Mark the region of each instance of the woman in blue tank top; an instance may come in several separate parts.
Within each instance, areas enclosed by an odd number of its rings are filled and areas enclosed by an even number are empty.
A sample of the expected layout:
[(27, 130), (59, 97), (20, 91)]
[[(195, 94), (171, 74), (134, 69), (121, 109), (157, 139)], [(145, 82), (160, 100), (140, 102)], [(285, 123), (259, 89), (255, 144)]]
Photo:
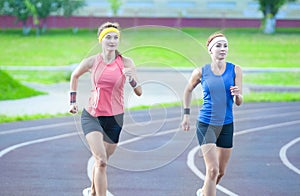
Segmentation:
[(242, 92), (242, 71), (240, 67), (226, 61), (226, 57), (228, 52), (228, 42), (225, 36), (220, 33), (215, 33), (208, 38), (207, 43), (207, 48), (212, 60), (210, 64), (206, 64), (201, 68), (196, 68), (193, 72), (184, 92), (183, 105), (184, 103), (184, 116), (181, 125), (186, 132), (190, 129), (190, 121), (189, 117), (192, 92), (197, 85), (201, 83), (203, 94), (203, 104), (199, 112), (196, 125), (197, 131), (197, 136), (203, 155), (206, 167), (206, 175), (203, 187), (197, 191), (196, 196), (205, 195), (213, 196), (216, 195), (216, 186), (224, 174), (231, 152), (233, 144), (233, 132), (234, 128), (233, 123), (233, 113), (232, 108), (234, 103), (238, 106), (242, 104), (243, 99)]

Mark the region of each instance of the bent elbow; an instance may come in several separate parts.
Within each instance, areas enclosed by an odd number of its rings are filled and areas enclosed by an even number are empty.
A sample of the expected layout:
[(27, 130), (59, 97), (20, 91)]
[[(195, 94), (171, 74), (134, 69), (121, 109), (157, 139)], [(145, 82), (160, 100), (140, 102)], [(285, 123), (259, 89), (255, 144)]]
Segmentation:
[(142, 90), (140, 90), (136, 92), (137, 97), (138, 96), (141, 96), (142, 94)]
[(78, 80), (79, 77), (78, 74), (77, 74), (73, 72), (70, 77), (70, 79), (71, 81)]
[(242, 101), (237, 101), (234, 103), (238, 106), (242, 105)]

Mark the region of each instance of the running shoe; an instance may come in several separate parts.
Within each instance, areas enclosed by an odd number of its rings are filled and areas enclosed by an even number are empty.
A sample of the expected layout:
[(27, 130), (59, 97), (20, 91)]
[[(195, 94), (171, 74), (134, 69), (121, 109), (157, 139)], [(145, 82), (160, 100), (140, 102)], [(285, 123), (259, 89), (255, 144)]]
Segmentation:
[(83, 196), (91, 196), (91, 188), (89, 187), (87, 188), (85, 188), (82, 192)]
[(202, 189), (198, 189), (196, 193), (196, 196), (203, 196)]

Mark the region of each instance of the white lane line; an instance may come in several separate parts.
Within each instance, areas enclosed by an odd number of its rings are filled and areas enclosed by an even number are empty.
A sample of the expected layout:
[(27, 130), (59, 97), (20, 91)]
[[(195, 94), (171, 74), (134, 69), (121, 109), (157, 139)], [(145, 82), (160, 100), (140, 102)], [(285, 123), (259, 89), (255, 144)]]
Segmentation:
[(1, 135), (16, 133), (20, 132), (33, 131), (43, 129), (53, 128), (56, 127), (65, 126), (70, 125), (75, 123), (73, 122), (63, 122), (65, 123), (60, 123), (52, 124), (37, 126), (21, 128), (18, 128), (9, 130), (1, 131), (0, 134)]
[(140, 140), (145, 138), (150, 137), (165, 135), (171, 133), (173, 133), (179, 130), (179, 128), (175, 128), (177, 129), (166, 130), (166, 131), (159, 132), (155, 134), (149, 134), (143, 135), (136, 137), (123, 141), (119, 143), (119, 146), (130, 143)]
[[(266, 110), (268, 111), (281, 109), (282, 110), (289, 109), (292, 107), (290, 106), (273, 106), (271, 107), (266, 107), (268, 108), (263, 107), (251, 109), (250, 108), (246, 109), (245, 108), (241, 110), (234, 110), (234, 114), (243, 114), (256, 113), (260, 113), (262, 111), (266, 111)], [(294, 108), (298, 106), (293, 106), (293, 109), (296, 109)], [(236, 107), (238, 107), (237, 105)]]
[(249, 129), (241, 131), (234, 133), (235, 136), (249, 133), (263, 130), (267, 129), (271, 129), (284, 126), (288, 126), (296, 124), (299, 124), (300, 122), (300, 120), (295, 120), (297, 121), (293, 121), (281, 123), (275, 124), (259, 127)]
[[(147, 137), (154, 136), (158, 136), (165, 135), (176, 132), (177, 130), (178, 132), (178, 128), (174, 129), (173, 129), (161, 132), (154, 134), (144, 135), (139, 137), (135, 137), (124, 141), (119, 142), (118, 146), (124, 145), (130, 143), (141, 140)], [(94, 164), (94, 160), (93, 156), (91, 156), (88, 161), (87, 166), (87, 174), (91, 182), (92, 178), (92, 169)]]
[(64, 134), (50, 137), (38, 139), (25, 142), (14, 145), (6, 148), (0, 151), (0, 158), (6, 154), (10, 152), (19, 148), (33, 144), (46, 142), (49, 141), (63, 138), (70, 137), (76, 135), (78, 135), (78, 133), (67, 133), (69, 134)]
[[(37, 143), (40, 143), (53, 140), (59, 139), (76, 135), (77, 133), (71, 133), (69, 134), (64, 134), (56, 136), (45, 138), (30, 141), (21, 143), (8, 147), (3, 150), (0, 151), (0, 158), (4, 155), (13, 150), (29, 145)], [(65, 122), (67, 123), (62, 123), (46, 125), (31, 127), (14, 129), (0, 132), (0, 135), (8, 134), (26, 131), (30, 131), (42, 129), (50, 128), (74, 124), (74, 122)], [(246, 129), (243, 133), (242, 131), (236, 133), (235, 135), (239, 135), (256, 131), (259, 131), (266, 128), (274, 128), (274, 124), (270, 126), (261, 127), (247, 130)], [(146, 137), (145, 135), (138, 138), (133, 138), (128, 141), (127, 140), (119, 144), (121, 145), (132, 142), (140, 140)], [(171, 133), (179, 129), (175, 129), (169, 131), (158, 133), (158, 135), (161, 135)], [(299, 121), (291, 121), (293, 122), (284, 123), (283, 124), (287, 125), (296, 124), (294, 122), (299, 123)], [(224, 187), (221, 187), (217, 188), (223, 190)], [(177, 118), (173, 118), (170, 120), (174, 120)], [(111, 196), (113, 196), (112, 194), (108, 192)], [(200, 170), (199, 172), (204, 176), (201, 172)], [(157, 120), (155, 121), (159, 121), (161, 120)]]
[[(35, 140), (33, 140), (21, 143), (8, 147), (3, 150), (0, 151), (0, 158), (6, 154), (12, 151), (22, 147), (38, 143), (41, 143), (54, 140), (60, 139), (73, 136), (78, 135), (78, 133), (67, 133), (69, 134), (64, 134), (51, 137), (43, 138)], [(108, 190), (107, 192), (107, 196), (113, 196)]]
[[(196, 153), (200, 150), (200, 146), (196, 146), (189, 152), (187, 160), (187, 164), (188, 166), (194, 174), (204, 181), (205, 179), (205, 175), (195, 166), (195, 162), (194, 158)], [(231, 191), (220, 185), (217, 185), (216, 188), (222, 192), (230, 196), (238, 196), (237, 194)]]
[[(49, 141), (59, 139), (76, 135), (78, 135), (78, 133), (70, 133), (68, 134), (64, 134), (51, 137), (43, 138), (35, 140), (33, 140), (21, 143), (10, 146), (0, 151), (0, 158), (6, 154), (16, 149), (33, 144), (46, 142)], [(64, 126), (74, 124), (74, 122), (64, 122), (66, 123), (61, 123), (53, 124), (38, 126), (22, 128), (13, 129), (0, 132), (0, 136), (1, 135), (16, 133), (20, 132), (33, 131), (42, 129), (46, 129), (56, 127)], [(122, 145), (136, 141), (137, 141), (146, 137), (150, 136), (151, 134), (147, 135), (141, 136), (138, 138), (133, 138), (119, 143)], [(174, 129), (162, 133), (154, 134), (157, 136), (174, 132), (179, 129)], [(88, 162), (88, 168), (93, 168), (92, 167), (93, 163), (92, 157), (91, 157)], [(108, 191), (107, 192), (107, 196), (113, 196), (113, 194)], [(171, 118), (166, 120), (167, 121), (172, 121), (176, 119), (177, 118)], [(91, 180), (91, 171), (88, 170), (88, 175)], [(160, 120), (156, 120), (151, 123), (155, 122), (162, 121)]]
[(0, 151), (0, 158), (6, 154), (12, 151), (22, 147), (27, 146), (32, 144), (41, 143), (53, 140), (60, 139), (73, 136), (76, 135), (78, 135), (78, 133), (71, 133), (67, 134), (64, 134), (51, 137), (43, 138), (35, 140), (33, 140), (17, 144), (6, 148)]
[(280, 149), (280, 151), (279, 155), (281, 160), (285, 166), (289, 168), (291, 170), (300, 175), (300, 170), (291, 163), (288, 159), (286, 153), (289, 148), (298, 142), (300, 142), (300, 137), (297, 138), (291, 141), (285, 145)]
[[(200, 149), (200, 146), (196, 146), (188, 153), (187, 164), (193, 173), (201, 179), (203, 180), (205, 179), (205, 175), (196, 167), (194, 158), (197, 153)], [(234, 133), (235, 136), (240, 135), (246, 134), (258, 131), (275, 128), (279, 127), (292, 125), (300, 123), (300, 120), (296, 120), (296, 121), (281, 123), (260, 127), (249, 129), (248, 129)], [(225, 188), (218, 184), (217, 189), (228, 195), (232, 196), (237, 194), (232, 192)]]
[[(72, 122), (68, 122), (52, 124), (43, 125), (39, 126), (35, 126), (29, 127), (19, 128), (2, 131), (1, 130), (0, 135), (4, 135), (16, 133), (21, 132), (34, 131), (39, 130), (52, 128), (71, 125), (75, 124), (78, 130), (77, 123), (73, 121)], [(129, 123), (123, 128), (125, 129), (128, 127), (132, 126), (137, 123), (146, 123), (144, 122), (131, 122), (133, 123)], [(166, 122), (171, 121), (172, 121), (182, 118), (180, 117), (172, 117), (174, 118), (169, 118), (165, 120)], [(159, 119), (157, 120), (151, 120), (151, 123), (156, 123), (164, 120)], [(75, 121), (77, 121), (76, 119)], [(147, 120), (146, 122), (148, 122)]]
[(275, 117), (277, 118), (282, 117), (286, 117), (292, 115), (296, 115), (297, 117), (300, 113), (300, 111), (296, 111), (298, 112), (292, 112), (284, 113), (276, 114), (266, 115), (262, 117), (260, 116), (255, 117), (251, 117), (239, 118), (241, 117), (236, 118), (234, 122), (239, 122), (252, 120), (252, 121), (264, 119), (271, 119)]
[[(2, 131), (1, 130), (0, 135), (10, 134), (15, 133), (21, 132), (32, 131), (43, 129), (52, 128), (63, 126), (71, 125), (75, 123), (73, 122), (63, 122), (65, 123), (60, 123), (44, 125), (31, 127), (19, 128)], [(267, 109), (265, 108), (260, 108), (256, 109), (248, 109), (245, 111), (235, 111), (235, 114), (250, 113), (262, 111), (264, 111)], [(277, 108), (285, 109), (290, 108), (290, 106), (286, 106), (280, 107), (275, 106), (273, 107), (268, 108), (268, 110), (279, 109)], [(299, 113), (297, 112), (291, 112), (289, 113), (277, 114), (276, 117), (277, 116), (280, 115), (287, 115), (295, 113)], [(169, 119), (172, 121), (176, 119), (181, 119), (181, 117), (174, 117)], [(139, 113), (134, 116), (138, 117), (136, 116), (146, 115), (143, 113), (144, 114), (139, 114)], [(151, 123), (159, 121), (162, 121), (160, 120), (153, 120), (155, 121), (151, 121)], [(131, 123), (127, 124), (127, 126), (131, 126), (129, 125), (134, 124), (137, 122), (134, 122), (135, 123)], [(270, 116), (266, 116), (265, 118), (270, 118)], [(136, 123), (144, 123), (142, 122), (138, 122)], [(272, 115), (273, 117), (276, 114)], [(244, 118), (245, 120), (248, 118)], [(169, 121), (168, 119), (167, 121)], [(239, 121), (238, 119), (237, 121)]]

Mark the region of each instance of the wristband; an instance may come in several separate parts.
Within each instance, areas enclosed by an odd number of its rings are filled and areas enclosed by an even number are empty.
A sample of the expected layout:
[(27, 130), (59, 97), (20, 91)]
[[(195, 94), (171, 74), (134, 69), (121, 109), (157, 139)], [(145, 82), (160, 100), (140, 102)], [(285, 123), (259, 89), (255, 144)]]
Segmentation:
[(186, 115), (190, 115), (190, 108), (184, 108), (184, 114)]
[(137, 86), (137, 82), (132, 78), (130, 82), (129, 80), (129, 84), (130, 84), (132, 88), (136, 88)]
[(72, 92), (70, 92), (70, 104), (72, 104), (76, 103), (76, 94), (78, 94), (74, 91)]

